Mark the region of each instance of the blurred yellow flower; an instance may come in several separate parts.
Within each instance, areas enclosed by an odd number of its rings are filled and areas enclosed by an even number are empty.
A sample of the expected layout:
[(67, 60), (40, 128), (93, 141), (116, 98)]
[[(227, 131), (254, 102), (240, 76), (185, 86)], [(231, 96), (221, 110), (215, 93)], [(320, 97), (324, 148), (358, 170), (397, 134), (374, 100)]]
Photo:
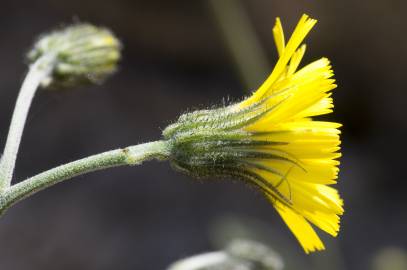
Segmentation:
[(332, 112), (333, 105), (330, 91), (336, 87), (331, 67), (328, 59), (322, 58), (298, 69), (306, 48), (302, 41), (317, 21), (303, 15), (286, 45), (281, 23), (278, 17), (273, 32), (279, 58), (271, 74), (253, 95), (239, 103), (216, 109), (195, 111), (181, 115), (177, 122), (166, 128), (163, 133), (165, 138), (171, 142), (170, 159), (175, 167), (198, 177), (216, 176), (225, 177), (236, 177), (261, 189), (276, 209), (307, 253), (312, 251), (324, 249), (324, 245), (312, 227), (311, 223), (335, 237), (339, 230), (339, 217), (343, 212), (343, 202), (336, 189), (329, 186), (336, 183), (338, 171), (340, 142), (339, 131), (340, 124), (322, 121), (314, 121), (311, 117)]

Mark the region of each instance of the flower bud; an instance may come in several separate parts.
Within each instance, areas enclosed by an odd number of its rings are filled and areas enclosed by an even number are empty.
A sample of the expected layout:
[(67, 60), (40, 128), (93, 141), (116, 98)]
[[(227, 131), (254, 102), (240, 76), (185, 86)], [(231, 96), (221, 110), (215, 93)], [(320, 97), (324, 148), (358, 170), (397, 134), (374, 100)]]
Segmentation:
[(97, 27), (90, 24), (76, 24), (41, 36), (27, 56), (30, 63), (34, 63), (36, 60), (45, 55), (50, 55), (55, 58), (55, 62), (53, 70), (49, 77), (41, 83), (45, 87), (70, 87), (74, 85), (85, 83), (100, 83), (111, 74), (115, 72), (120, 56), (121, 43), (113, 34), (112, 32), (104, 28)]

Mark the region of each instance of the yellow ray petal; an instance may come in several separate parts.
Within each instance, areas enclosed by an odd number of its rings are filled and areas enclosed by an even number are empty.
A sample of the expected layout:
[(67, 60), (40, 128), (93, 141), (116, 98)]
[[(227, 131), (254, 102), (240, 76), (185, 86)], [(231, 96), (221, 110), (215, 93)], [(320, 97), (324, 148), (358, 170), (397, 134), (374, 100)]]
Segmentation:
[(287, 72), (287, 76), (289, 76), (293, 74), (295, 72), (299, 65), (305, 53), (306, 47), (306, 45), (304, 44), (295, 52), (290, 61), (290, 64)]
[(298, 214), (287, 206), (278, 201), (274, 201), (274, 205), (276, 209), (289, 228), (300, 243), (306, 253), (312, 252), (317, 250), (321, 250), (325, 249), (324, 245), (312, 227), (306, 219), (302, 216)]
[(285, 69), (287, 64), (305, 37), (316, 23), (317, 21), (308, 17), (308, 16), (304, 14), (298, 23), (281, 56), (277, 62), (271, 74), (262, 85), (252, 96), (252, 97), (242, 102), (241, 106), (246, 106), (258, 101), (269, 91), (272, 85), (280, 76)]
[(277, 16), (275, 25), (273, 28), (273, 32), (274, 40), (276, 45), (277, 51), (280, 57), (282, 55), (285, 48), (285, 41), (284, 34), (281, 22), (279, 16), (278, 18)]
[(336, 237), (339, 231), (340, 227), (340, 219), (338, 215), (334, 213), (318, 212), (320, 211), (309, 212), (305, 211), (302, 213), (305, 218), (311, 222), (316, 226), (334, 237)]

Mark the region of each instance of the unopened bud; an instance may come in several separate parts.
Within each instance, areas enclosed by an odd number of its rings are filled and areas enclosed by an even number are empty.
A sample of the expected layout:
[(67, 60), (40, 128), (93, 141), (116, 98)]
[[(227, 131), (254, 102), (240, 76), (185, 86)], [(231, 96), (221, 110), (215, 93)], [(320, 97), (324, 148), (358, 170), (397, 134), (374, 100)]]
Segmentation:
[(104, 28), (97, 27), (90, 24), (77, 24), (41, 36), (27, 56), (30, 63), (34, 63), (36, 60), (45, 55), (50, 55), (55, 57), (55, 65), (49, 77), (41, 83), (46, 87), (68, 87), (83, 83), (100, 83), (107, 77), (115, 72), (120, 56), (121, 43), (113, 34), (112, 32)]

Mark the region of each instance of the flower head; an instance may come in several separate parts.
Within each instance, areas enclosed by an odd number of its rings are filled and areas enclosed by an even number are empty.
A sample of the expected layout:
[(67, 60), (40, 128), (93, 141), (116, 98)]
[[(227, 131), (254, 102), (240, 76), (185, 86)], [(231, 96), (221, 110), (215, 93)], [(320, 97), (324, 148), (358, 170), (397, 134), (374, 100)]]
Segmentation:
[(97, 27), (90, 24), (77, 24), (44, 35), (37, 41), (32, 49), (27, 56), (30, 63), (34, 63), (38, 59), (47, 54), (55, 58), (55, 65), (52, 73), (47, 80), (43, 81), (43, 86), (57, 86), (68, 87), (80, 83), (97, 83), (102, 81), (116, 70), (118, 60), (120, 59), (120, 53), (121, 45), (118, 39), (114, 36), (112, 32), (104, 28)]
[(248, 98), (238, 103), (216, 109), (195, 111), (181, 115), (177, 122), (166, 128), (162, 135), (171, 142), (170, 159), (175, 167), (189, 174), (199, 177), (217, 176), (238, 178), (260, 189), (270, 201), (298, 240), (306, 252), (324, 249), (324, 246), (311, 224), (334, 236), (338, 234), (340, 217), (343, 212), (343, 203), (336, 189), (330, 186), (336, 183), (339, 162), (340, 124), (329, 122), (312, 120), (314, 116), (330, 113), (333, 107), (330, 91), (336, 87), (329, 60), (324, 57), (298, 69), (306, 47), (300, 44), (317, 21), (303, 15), (286, 45), (281, 23), (278, 17), (273, 32), (279, 58), (271, 74), (261, 86)]

